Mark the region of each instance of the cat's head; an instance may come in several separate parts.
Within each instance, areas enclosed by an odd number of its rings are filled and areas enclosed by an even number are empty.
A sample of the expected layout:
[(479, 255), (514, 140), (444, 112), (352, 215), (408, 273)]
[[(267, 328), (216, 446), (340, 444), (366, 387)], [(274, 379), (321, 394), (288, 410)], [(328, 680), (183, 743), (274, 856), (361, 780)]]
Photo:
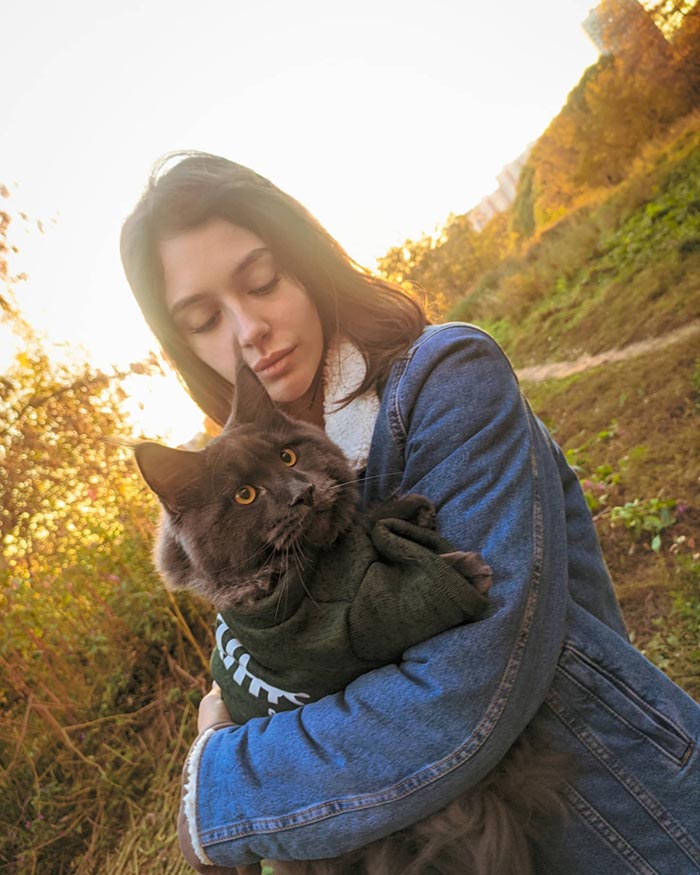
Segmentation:
[(332, 544), (351, 526), (358, 500), (354, 474), (341, 450), (318, 427), (290, 418), (274, 407), (256, 377), (246, 368), (239, 374), (236, 409), (219, 436), (197, 453), (145, 442), (135, 449), (136, 459), (144, 478), (159, 498), (164, 510), (155, 553), (156, 565), (170, 587), (190, 589), (207, 598), (220, 610), (265, 596), (288, 564), (300, 562)]

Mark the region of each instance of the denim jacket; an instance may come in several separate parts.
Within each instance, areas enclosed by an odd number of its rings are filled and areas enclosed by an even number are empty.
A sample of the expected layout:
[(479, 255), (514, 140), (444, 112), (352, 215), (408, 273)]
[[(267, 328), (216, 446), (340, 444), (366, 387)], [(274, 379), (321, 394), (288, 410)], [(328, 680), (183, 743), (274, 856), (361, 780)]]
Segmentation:
[(363, 675), (344, 690), (294, 711), (209, 730), (196, 739), (185, 766), (181, 832), (186, 857), (202, 872), (262, 859), (304, 859), (334, 856), (388, 834), (436, 811), (492, 770), (528, 723), (543, 731), (552, 747), (573, 754), (576, 772), (565, 788), (570, 817), (549, 825), (534, 852), (535, 871), (549, 875), (596, 875), (600, 873), (666, 875), (700, 873), (700, 707), (629, 644), (588, 509), (576, 478), (556, 444), (523, 399), (510, 364), (494, 340), (476, 327), (454, 323), (428, 327), (404, 357), (396, 361), (383, 391), (366, 472), (363, 501), (369, 505), (397, 491), (423, 493), (438, 506), (438, 531), (460, 549), (480, 551), (493, 570), (490, 611), (484, 619), (449, 631), (407, 650), (402, 661)]

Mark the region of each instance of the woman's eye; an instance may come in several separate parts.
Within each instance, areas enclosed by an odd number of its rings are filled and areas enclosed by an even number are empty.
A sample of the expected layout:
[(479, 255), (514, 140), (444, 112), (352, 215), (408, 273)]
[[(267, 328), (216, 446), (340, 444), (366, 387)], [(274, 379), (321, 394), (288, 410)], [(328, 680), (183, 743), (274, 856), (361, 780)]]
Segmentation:
[(250, 289), (249, 294), (254, 295), (262, 296), (271, 292), (274, 290), (278, 283), (280, 278), (279, 274), (277, 274), (269, 281), (263, 284)]
[(280, 457), (284, 464), (290, 467), (294, 466), (297, 462), (298, 456), (294, 449), (290, 448), (285, 448), (280, 452)]
[(244, 485), (239, 488), (234, 495), (235, 502), (241, 505), (249, 505), (257, 498), (257, 490), (252, 485)]
[(213, 329), (217, 323), (218, 319), (218, 313), (213, 313), (210, 317), (203, 322), (197, 325), (191, 325), (187, 330), (192, 334), (196, 334), (205, 333)]

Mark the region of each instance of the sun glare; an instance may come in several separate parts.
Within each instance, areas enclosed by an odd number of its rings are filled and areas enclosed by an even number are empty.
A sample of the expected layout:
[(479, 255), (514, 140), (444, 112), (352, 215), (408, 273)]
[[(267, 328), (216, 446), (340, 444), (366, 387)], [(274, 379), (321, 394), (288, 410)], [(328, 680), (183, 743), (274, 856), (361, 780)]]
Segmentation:
[[(401, 19), (390, 4), (348, 10), (321, 3), (313, 14), (282, 3), (270, 17), (263, 6), (217, 3), (219, 22), (214, 29), (196, 5), (183, 6), (178, 16), (162, 1), (116, 6), (109, 16), (96, 18), (90, 5), (83, 1), (47, 13), (51, 24), (38, 33), (28, 4), (13, 4), (10, 31), (28, 36), (7, 46), (9, 68), (20, 65), (25, 74), (22, 84), (8, 93), (3, 119), (7, 134), (0, 139), (0, 182), (10, 188), (6, 210), (32, 219), (11, 222), (26, 283), (21, 283), (21, 311), (30, 324), (53, 340), (86, 350), (90, 363), (104, 371), (145, 357), (154, 344), (126, 284), (117, 251), (121, 224), (141, 193), (152, 160), (177, 148), (202, 148), (250, 165), (302, 201), (359, 262), (369, 267), (391, 247), (433, 232), (450, 214), (468, 211), (495, 186), (495, 175), (544, 129), (596, 52), (581, 30), (586, 0), (542, 1), (526, 8), (515, 0), (504, 4), (497, 30), (485, 5), (448, 4), (425, 17)], [(130, 386), (129, 416), (142, 434), (185, 441), (200, 429), (201, 416), (173, 378), (143, 378)], [(230, 32), (264, 33), (265, 63), (260, 65), (259, 42), (253, 39), (230, 52)], [(124, 68), (119, 47), (129, 42), (131, 62)], [(149, 34), (162, 30), (158, 55)], [(54, 137), (68, 118), (70, 136)]]
[(124, 380), (123, 388), (127, 396), (121, 406), (133, 424), (133, 436), (137, 438), (157, 439), (174, 446), (185, 444), (203, 430), (204, 415), (187, 394), (174, 375), (167, 374), (163, 376), (145, 376), (131, 375)]

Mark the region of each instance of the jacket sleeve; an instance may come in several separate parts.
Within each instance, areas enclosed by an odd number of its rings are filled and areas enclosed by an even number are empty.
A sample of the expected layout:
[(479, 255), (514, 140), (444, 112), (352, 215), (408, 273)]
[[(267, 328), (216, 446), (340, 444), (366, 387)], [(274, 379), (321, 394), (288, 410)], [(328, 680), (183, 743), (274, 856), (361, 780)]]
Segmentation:
[[(563, 639), (567, 589), (566, 523), (561, 482), (547, 436), (522, 399), (512, 369), (497, 345), (477, 329), (448, 325), (419, 342), (408, 360), (399, 364), (386, 389), (392, 407), (374, 432), (385, 456), (376, 471), (405, 470), (400, 491), (423, 493), (438, 507), (438, 531), (459, 549), (479, 551), (493, 570), (489, 615), (480, 621), (460, 626), (409, 649), (400, 665), (388, 665), (358, 678), (342, 692), (296, 710), (212, 733), (197, 754), (197, 766), (190, 774), (194, 815), (190, 826), (209, 864), (235, 865), (263, 858), (300, 859), (334, 856), (383, 836), (436, 811), (479, 780), (497, 764), (540, 706), (551, 682)], [(381, 475), (371, 481), (382, 487)]]

